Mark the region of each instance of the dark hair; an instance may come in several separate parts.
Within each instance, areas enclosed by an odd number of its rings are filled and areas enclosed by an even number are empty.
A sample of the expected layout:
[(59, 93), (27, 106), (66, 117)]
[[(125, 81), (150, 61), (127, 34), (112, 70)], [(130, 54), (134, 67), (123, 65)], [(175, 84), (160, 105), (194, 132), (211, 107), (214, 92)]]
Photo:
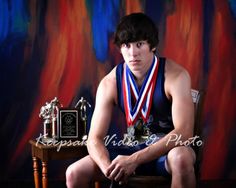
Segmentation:
[(116, 30), (114, 38), (114, 42), (119, 48), (123, 43), (136, 42), (142, 40), (147, 40), (147, 41), (150, 45), (150, 49), (157, 47), (159, 41), (158, 36), (158, 30), (154, 23), (149, 17), (142, 13), (133, 13), (131, 14), (123, 17), (117, 27)]

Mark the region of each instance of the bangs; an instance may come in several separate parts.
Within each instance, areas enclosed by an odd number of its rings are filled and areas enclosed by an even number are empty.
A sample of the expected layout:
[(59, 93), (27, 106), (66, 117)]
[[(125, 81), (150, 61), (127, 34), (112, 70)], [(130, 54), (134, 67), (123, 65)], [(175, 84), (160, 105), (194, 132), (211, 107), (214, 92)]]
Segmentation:
[(148, 38), (147, 33), (142, 31), (143, 30), (138, 30), (134, 28), (129, 28), (129, 29), (121, 31), (117, 36), (117, 45), (120, 46), (123, 44), (126, 44), (131, 42), (135, 42), (143, 40), (148, 40)]

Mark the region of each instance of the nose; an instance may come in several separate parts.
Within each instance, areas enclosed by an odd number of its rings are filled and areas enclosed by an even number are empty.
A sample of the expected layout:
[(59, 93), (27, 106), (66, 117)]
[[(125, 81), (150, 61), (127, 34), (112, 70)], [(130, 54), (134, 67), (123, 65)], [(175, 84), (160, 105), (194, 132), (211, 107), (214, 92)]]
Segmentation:
[(134, 44), (130, 44), (129, 53), (129, 55), (134, 57), (138, 55), (138, 49), (136, 45)]

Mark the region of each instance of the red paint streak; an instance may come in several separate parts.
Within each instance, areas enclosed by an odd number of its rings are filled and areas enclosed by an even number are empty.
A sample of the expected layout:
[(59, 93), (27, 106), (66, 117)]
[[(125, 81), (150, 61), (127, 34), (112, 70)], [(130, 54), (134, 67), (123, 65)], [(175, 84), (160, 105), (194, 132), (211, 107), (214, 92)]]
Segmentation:
[(215, 3), (215, 12), (213, 22), (210, 57), (211, 70), (209, 74), (209, 78), (206, 99), (205, 110), (205, 114), (211, 115), (205, 119), (210, 118), (210, 125), (209, 123), (210, 133), (207, 139), (202, 166), (202, 179), (217, 179), (224, 178), (224, 173), (225, 163), (227, 160), (227, 155), (229, 143), (232, 131), (235, 131), (234, 124), (235, 119), (236, 103), (235, 97), (236, 93), (235, 89), (233, 89), (233, 85), (236, 78), (235, 73), (236, 67), (235, 63), (236, 55), (236, 51), (235, 47), (236, 41), (234, 34), (236, 29), (233, 18), (230, 12), (227, 2), (218, 0)]
[(192, 84), (194, 88), (197, 88), (199, 79), (202, 73), (200, 67), (202, 67), (202, 54), (203, 56), (202, 47), (202, 35), (203, 25), (202, 18), (203, 20), (202, 11), (202, 1), (193, 1), (195, 0), (186, 1), (176, 0), (175, 6), (175, 12), (166, 18), (166, 32), (164, 42), (163, 55), (174, 60), (176, 63), (180, 64), (188, 70), (192, 79)]
[[(236, 77), (234, 73), (236, 69), (235, 65), (236, 53), (235, 45), (236, 43), (234, 34), (236, 29), (235, 22), (228, 6), (228, 2), (218, 0), (214, 2), (215, 12), (213, 16), (213, 24), (210, 41), (210, 67), (206, 92), (204, 108), (204, 118), (209, 124), (209, 134), (206, 141), (204, 151), (204, 156), (202, 164), (202, 179), (219, 179), (224, 177), (223, 174), (227, 157), (228, 147), (228, 142), (232, 133), (235, 119), (236, 103), (235, 97), (236, 93), (233, 87)], [(178, 63), (182, 64), (189, 72), (192, 78), (192, 86), (198, 88), (202, 73), (201, 70), (203, 58), (202, 45), (202, 32), (203, 28), (202, 13), (202, 1), (181, 1), (177, 0), (175, 12), (171, 15), (167, 17), (166, 34), (163, 52), (165, 56), (170, 57)]]

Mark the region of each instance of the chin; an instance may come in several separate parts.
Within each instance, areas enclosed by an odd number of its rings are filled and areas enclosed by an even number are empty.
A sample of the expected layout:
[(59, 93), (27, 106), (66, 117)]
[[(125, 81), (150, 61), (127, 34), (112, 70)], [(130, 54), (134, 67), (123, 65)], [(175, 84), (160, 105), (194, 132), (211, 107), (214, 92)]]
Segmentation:
[(130, 67), (129, 67), (132, 72), (137, 72), (141, 70), (141, 68), (136, 66), (132, 66)]

